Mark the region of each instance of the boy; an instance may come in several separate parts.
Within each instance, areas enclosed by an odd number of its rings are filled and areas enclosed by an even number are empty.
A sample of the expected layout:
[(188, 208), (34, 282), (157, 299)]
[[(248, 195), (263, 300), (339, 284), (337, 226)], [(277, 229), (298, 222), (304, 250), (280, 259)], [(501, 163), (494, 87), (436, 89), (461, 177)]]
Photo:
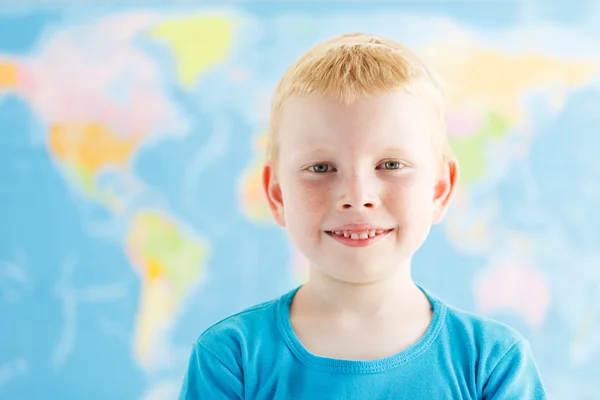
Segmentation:
[(401, 44), (377, 36), (358, 34), (340, 36), (316, 46), (287, 70), (274, 94), (267, 160), (263, 175), (264, 190), (276, 222), (287, 230), (293, 242), (311, 262), (308, 283), (275, 300), (245, 310), (210, 327), (196, 340), (179, 399), (545, 399), (546, 395), (527, 341), (508, 326), (454, 309), (411, 281), (410, 259), (425, 240), (432, 225), (442, 219), (458, 180), (458, 165), (451, 156), (445, 134), (443, 97), (441, 83), (422, 61)]

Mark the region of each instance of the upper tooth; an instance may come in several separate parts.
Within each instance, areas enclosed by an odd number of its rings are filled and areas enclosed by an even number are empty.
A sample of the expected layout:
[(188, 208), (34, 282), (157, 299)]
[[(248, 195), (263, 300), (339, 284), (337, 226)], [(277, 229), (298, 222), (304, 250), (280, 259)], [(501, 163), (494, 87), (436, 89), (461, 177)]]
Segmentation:
[[(367, 239), (370, 235), (370, 231), (366, 230), (368, 231), (353, 232), (351, 233), (350, 238), (356, 240), (363, 239), (361, 240)], [(375, 236), (374, 232), (373, 235), (371, 237)]]
[(335, 235), (339, 235), (344, 237), (346, 238), (350, 238), (356, 240), (362, 239), (362, 240), (366, 239), (370, 237), (374, 237), (380, 234), (385, 232), (385, 230), (365, 230), (363, 231), (359, 231), (355, 232), (349, 231), (332, 231)]

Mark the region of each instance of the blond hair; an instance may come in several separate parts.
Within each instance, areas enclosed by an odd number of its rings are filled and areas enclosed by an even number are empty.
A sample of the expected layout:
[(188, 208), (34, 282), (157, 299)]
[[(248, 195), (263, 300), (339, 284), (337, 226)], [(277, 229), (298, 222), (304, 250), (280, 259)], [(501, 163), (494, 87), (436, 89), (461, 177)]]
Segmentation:
[(277, 86), (272, 100), (271, 119), (267, 144), (267, 162), (275, 165), (278, 153), (278, 129), (285, 100), (293, 96), (303, 96), (311, 94), (325, 95), (347, 104), (359, 99), (388, 91), (402, 89), (412, 93), (422, 93), (433, 99), (440, 113), (440, 131), (436, 138), (436, 148), (444, 160), (451, 154), (447, 144), (445, 128), (445, 104), (443, 82), (421, 59), (405, 46), (393, 40), (379, 36), (359, 33), (338, 36), (316, 45), (301, 57), (287, 69)]

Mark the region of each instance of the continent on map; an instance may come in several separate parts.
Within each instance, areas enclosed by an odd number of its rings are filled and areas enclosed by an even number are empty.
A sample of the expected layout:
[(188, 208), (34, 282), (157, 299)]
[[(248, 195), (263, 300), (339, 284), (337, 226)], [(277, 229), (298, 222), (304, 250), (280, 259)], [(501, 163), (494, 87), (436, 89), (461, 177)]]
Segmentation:
[(70, 179), (83, 188), (84, 192), (93, 198), (98, 200), (114, 209), (118, 207), (119, 197), (112, 191), (101, 191), (98, 187), (96, 179), (102, 171), (113, 167), (121, 172), (129, 171), (130, 161), (141, 142), (146, 136), (142, 133), (133, 134), (129, 137), (123, 137), (111, 131), (108, 127), (101, 124), (88, 123), (76, 124), (57, 123), (50, 127), (48, 146), (50, 152), (64, 168)]
[[(447, 124), (450, 143), (460, 164), (461, 181), (446, 221), (445, 227), (448, 239), (464, 253), (487, 254), (494, 249), (499, 252), (498, 245), (507, 241), (512, 233), (490, 225), (499, 215), (493, 192), (488, 193), (485, 201), (475, 200), (473, 194), (484, 187), (491, 188), (503, 175), (512, 163), (528, 154), (533, 135), (530, 125), (527, 96), (533, 93), (542, 93), (553, 102), (548, 106), (553, 113), (559, 113), (568, 92), (591, 81), (599, 70), (599, 65), (589, 61), (564, 60), (554, 57), (530, 53), (509, 55), (498, 51), (476, 47), (468, 42), (458, 40), (444, 45), (431, 46), (426, 52), (447, 84), (448, 110)], [(519, 317), (534, 329), (540, 328), (544, 322), (551, 303), (550, 285), (544, 274), (531, 262), (524, 262), (532, 256), (525, 250), (518, 256), (504, 260), (491, 260), (490, 265), (482, 269), (474, 283), (473, 294), (476, 307), (485, 314), (510, 313)]]
[(200, 283), (204, 275), (204, 266), (208, 252), (207, 245), (194, 233), (186, 229), (166, 214), (153, 210), (141, 210), (133, 216), (125, 244), (128, 255), (135, 270), (141, 278), (141, 290), (135, 328), (134, 341), (135, 357), (142, 366), (149, 367), (161, 362), (158, 358), (165, 345), (165, 335), (175, 320), (186, 298)]
[[(469, 40), (451, 37), (424, 47), (420, 53), (430, 62), (445, 81), (448, 107), (448, 130), (451, 145), (461, 165), (461, 182), (465, 187), (480, 182), (488, 177), (490, 165), (500, 163), (510, 163), (511, 159), (524, 154), (523, 149), (508, 149), (502, 146), (502, 139), (518, 125), (526, 122), (528, 114), (525, 96), (530, 93), (539, 92), (552, 94), (556, 108), (561, 105), (568, 91), (590, 82), (600, 69), (600, 65), (587, 61), (565, 60), (537, 53), (510, 54), (477, 46)], [(503, 154), (497, 159), (490, 159), (488, 151), (493, 146)], [(528, 145), (527, 137), (522, 145)]]
[(221, 63), (227, 58), (233, 47), (236, 21), (232, 16), (222, 15), (202, 15), (188, 18), (162, 21), (150, 30), (150, 37), (163, 42), (168, 45), (176, 62), (178, 79), (183, 87), (189, 88), (195, 84), (201, 75), (213, 67)]
[(510, 127), (510, 122), (501, 114), (497, 112), (491, 111), (486, 114), (469, 116), (469, 114), (462, 116), (455, 114), (450, 114), (448, 120), (448, 127), (450, 138), (450, 142), (454, 155), (460, 160), (461, 181), (467, 183), (475, 182), (485, 177), (486, 169), (486, 146), (490, 146), (490, 142), (501, 140), (507, 133)]
[(568, 92), (591, 81), (600, 69), (600, 65), (590, 61), (580, 61), (555, 57), (534, 53), (510, 54), (476, 45), (470, 40), (462, 38), (447, 38), (422, 48), (421, 54), (430, 62), (445, 81), (447, 96), (447, 126), (450, 144), (459, 162), (460, 170), (460, 181), (455, 197), (445, 221), (445, 227), (449, 240), (463, 251), (481, 254), (488, 252), (494, 243), (489, 222), (499, 213), (490, 194), (484, 203), (474, 201), (471, 195), (478, 190), (492, 187), (502, 176), (514, 161), (525, 157), (531, 144), (533, 133), (529, 126), (527, 96), (533, 93), (542, 93), (553, 99), (552, 109), (558, 113)]
[(252, 221), (260, 223), (267, 222), (273, 222), (271, 214), (264, 192), (262, 184), (262, 176), (267, 140), (267, 134), (261, 134), (255, 138), (253, 149), (253, 159), (250, 165), (243, 172), (238, 182), (238, 193), (239, 199), (238, 203), (243, 214)]
[[(151, 139), (185, 132), (186, 125), (177, 108), (162, 89), (162, 79), (157, 62), (137, 48), (132, 42), (135, 31), (153, 22), (153, 18), (132, 15), (123, 21), (107, 19), (93, 29), (59, 29), (48, 35), (39, 51), (23, 57), (7, 57), (0, 54), (0, 93), (4, 91), (22, 98), (40, 120), (47, 149), (66, 182), (87, 200), (105, 207), (114, 213), (122, 210), (141, 185), (130, 168), (139, 148)], [(85, 43), (106, 43), (102, 46), (91, 48)], [(103, 178), (111, 184), (103, 187), (101, 183)]]
[(3, 89), (13, 89), (13, 90), (17, 87), (19, 78), (18, 69), (17, 65), (13, 63), (6, 61), (2, 61), (0, 58), (0, 94)]
[(488, 315), (502, 313), (508, 313), (518, 316), (533, 329), (539, 329), (542, 325), (549, 310), (551, 299), (551, 293), (549, 281), (538, 266), (516, 259), (497, 260), (490, 266), (480, 271), (475, 281), (474, 294), (476, 304), (479, 310)]

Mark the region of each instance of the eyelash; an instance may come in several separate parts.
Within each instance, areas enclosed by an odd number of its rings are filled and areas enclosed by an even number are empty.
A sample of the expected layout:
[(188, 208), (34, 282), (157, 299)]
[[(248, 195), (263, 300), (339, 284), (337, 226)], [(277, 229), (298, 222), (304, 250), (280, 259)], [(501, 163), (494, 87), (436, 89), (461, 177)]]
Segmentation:
[[(335, 168), (332, 167), (331, 164), (325, 163), (317, 163), (308, 167), (307, 170), (314, 173), (319, 174), (324, 174), (330, 172), (335, 172)], [(407, 165), (399, 161), (392, 160), (388, 160), (378, 164), (378, 167), (384, 164), (389, 163), (394, 163), (398, 164), (398, 168), (383, 168), (390, 171), (397, 171), (403, 169)], [(317, 166), (327, 166), (333, 169), (333, 171), (328, 171), (330, 170), (319, 172), (315, 171), (313, 168)]]

